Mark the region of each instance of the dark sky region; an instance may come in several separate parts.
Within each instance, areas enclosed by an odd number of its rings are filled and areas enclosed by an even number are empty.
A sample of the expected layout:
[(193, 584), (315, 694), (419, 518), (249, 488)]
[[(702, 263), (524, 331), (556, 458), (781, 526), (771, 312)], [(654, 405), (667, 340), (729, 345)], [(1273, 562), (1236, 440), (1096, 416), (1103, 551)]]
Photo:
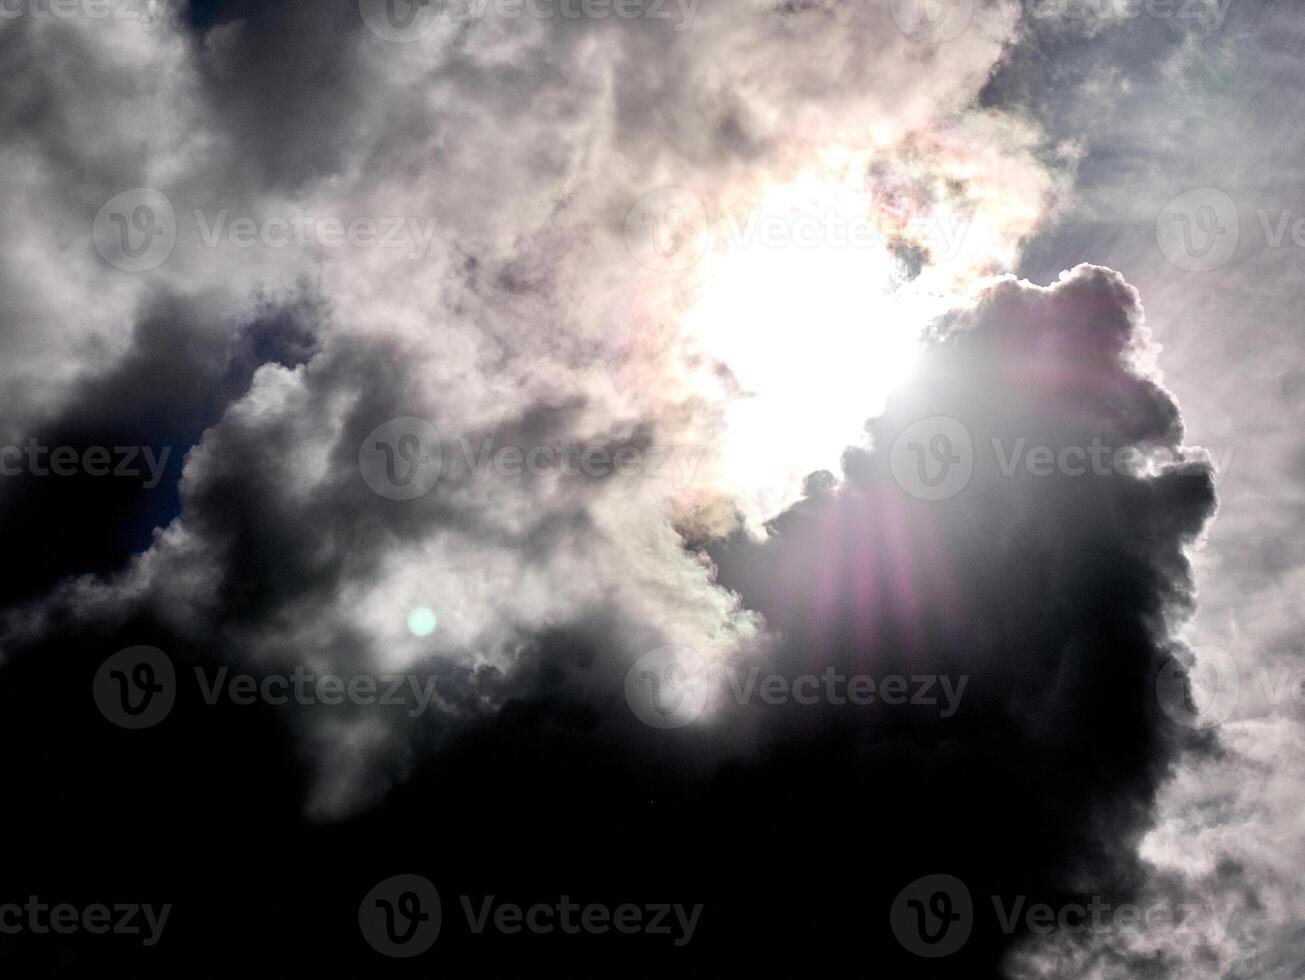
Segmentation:
[(1260, 0), (671, 2), (304, 0), (49, 5), (14, 1), (0, 18), (0, 181), (5, 209), (0, 285), (0, 763), (7, 858), (0, 880), (0, 973), (10, 976), (734, 976), (1289, 980), (1305, 972), (1299, 631), (1301, 403), (1298, 86), (1305, 11)]

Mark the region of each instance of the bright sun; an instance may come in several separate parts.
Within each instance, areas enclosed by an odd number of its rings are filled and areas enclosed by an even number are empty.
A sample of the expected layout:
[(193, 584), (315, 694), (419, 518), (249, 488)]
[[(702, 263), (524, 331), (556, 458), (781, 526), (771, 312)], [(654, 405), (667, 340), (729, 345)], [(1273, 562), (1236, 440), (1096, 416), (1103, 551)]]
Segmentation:
[(908, 377), (917, 354), (921, 329), (944, 305), (923, 283), (907, 281), (871, 220), (874, 213), (864, 193), (850, 193), (842, 186), (799, 184), (769, 190), (759, 206), (744, 212), (724, 214), (711, 228), (712, 246), (702, 264), (700, 290), (683, 323), (701, 350), (729, 367), (744, 395), (729, 408), (722, 474), (726, 486), (749, 502), (756, 516), (769, 514), (793, 499), (806, 475), (819, 468), (836, 471), (844, 447), (865, 442), (864, 421), (882, 411), (887, 392)]

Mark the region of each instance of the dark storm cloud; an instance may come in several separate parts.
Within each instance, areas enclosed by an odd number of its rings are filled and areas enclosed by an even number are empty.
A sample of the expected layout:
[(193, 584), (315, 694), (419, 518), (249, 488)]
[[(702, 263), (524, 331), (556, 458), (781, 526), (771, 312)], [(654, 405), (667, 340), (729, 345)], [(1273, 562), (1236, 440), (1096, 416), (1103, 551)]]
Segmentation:
[[(966, 881), (980, 910), (972, 940), (947, 962), (947, 975), (994, 976), (1012, 941), (991, 916), (991, 894), (1062, 903), (1085, 893), (1127, 898), (1138, 884), (1135, 851), (1159, 781), (1182, 747), (1152, 694), (1155, 673), (1170, 651), (1169, 625), (1191, 607), (1190, 578), (1182, 547), (1199, 533), (1215, 501), (1208, 466), (1183, 459), (1178, 409), (1164, 390), (1129, 366), (1131, 349), (1145, 341), (1136, 294), (1114, 273), (1085, 266), (1047, 290), (1007, 280), (950, 323), (910, 384), (873, 423), (875, 451), (849, 450), (847, 479), (811, 482), (811, 495), (771, 523), (767, 539), (700, 540), (722, 586), (764, 616), (773, 636), (744, 652), (743, 666), (790, 677), (806, 672), (968, 678), (954, 714), (873, 706), (736, 703), (726, 690), (698, 722), (667, 731), (641, 724), (624, 695), (627, 668), (666, 634), (615, 596), (579, 604), (552, 628), (522, 631), (511, 668), (467, 665), (440, 653), (413, 667), (436, 677), (436, 709), (415, 718), (392, 712), (210, 708), (187, 683), (166, 729), (91, 737), (104, 724), (87, 698), (67, 706), (53, 732), (44, 707), (13, 692), (84, 687), (105, 655), (136, 642), (170, 650), (181, 672), (226, 662), (262, 673), (303, 653), (283, 646), (355, 581), (376, 575), (387, 542), (450, 521), (466, 536), (488, 532), (439, 492), (405, 524), (362, 485), (348, 458), (371, 419), (398, 410), (406, 381), (401, 359), (360, 357), (308, 369), (322, 405), (297, 405), (293, 417), (231, 416), (209, 436), (187, 479), (183, 503), (190, 544), (155, 556), (167, 577), (124, 586), (112, 601), (68, 590), (9, 657), (5, 734), (39, 731), (48, 748), (10, 771), (35, 795), (55, 793), (62, 759), (88, 739), (115, 773), (65, 788), (66, 817), (28, 834), (64, 836), (89, 808), (156, 813), (155, 823), (106, 826), (126, 853), (149, 848), (152, 834), (206, 841), (186, 882), (149, 860), (133, 873), (143, 889), (201, 909), (176, 918), (174, 956), (218, 914), (270, 948), (284, 949), (271, 922), (286, 914), (299, 930), (351, 929), (352, 893), (388, 874), (417, 868), (437, 878), (441, 889), (652, 897), (707, 904), (692, 962), (718, 970), (854, 962), (867, 955), (885, 971), (918, 969), (888, 928), (891, 899), (911, 880), (942, 871)], [(948, 500), (917, 500), (890, 467), (897, 433), (938, 414), (963, 423), (974, 444), (974, 474)], [(1094, 438), (1114, 449), (1170, 450), (1170, 461), (1151, 474), (1003, 471), (1011, 445), (1088, 446)], [(334, 443), (327, 479), (303, 485), (297, 508), (277, 503), (294, 445), (343, 387), (367, 393)], [(371, 803), (360, 815), (323, 826), (300, 823), (303, 783), (283, 731), (352, 786), (317, 788)], [(474, 954), (483, 968), (521, 969), (533, 954), (530, 943), (475, 945), (469, 935), (439, 940), (447, 963)], [(337, 626), (322, 657), (340, 672), (367, 667), (365, 633)], [(317, 734), (346, 719), (390, 749), (356, 758)], [(629, 952), (596, 942), (575, 952), (584, 971)], [(283, 874), (277, 842), (296, 842), (333, 860), (295, 859)], [(89, 862), (95, 878), (124, 872), (117, 848)], [(672, 967), (667, 950), (650, 943), (640, 972)], [(510, 427), (516, 438), (556, 424), (539, 413)], [(243, 853), (245, 874), (229, 880), (220, 868)], [(331, 954), (337, 964), (364, 954), (351, 944)], [(204, 607), (193, 624), (174, 602)], [(261, 800), (253, 821), (238, 800)]]
[[(1180, 748), (1150, 695), (1154, 673), (1192, 596), (1184, 551), (1214, 507), (1207, 467), (1181, 458), (1178, 406), (1126, 359), (1143, 337), (1137, 297), (1115, 274), (1085, 267), (1047, 290), (1005, 281), (946, 324), (918, 376), (873, 424), (874, 450), (849, 449), (843, 480), (819, 473), (763, 540), (686, 530), (716, 525), (686, 504), (677, 534), (647, 480), (514, 478), (457, 462), (461, 444), (655, 448), (668, 438), (716, 431), (683, 423), (702, 404), (675, 402), (661, 337), (630, 311), (630, 256), (600, 240), (651, 185), (689, 173), (712, 185), (737, 166), (791, 170), (785, 139), (805, 124), (928, 128), (972, 96), (1000, 50), (1001, 30), (953, 41), (947, 67), (905, 40), (882, 3), (709, 9), (682, 35), (652, 23), (444, 21), (426, 45), (392, 45), (365, 31), (354, 3), (193, 4), (184, 34), (108, 42), (85, 25), (0, 25), (0, 55), (24, 77), (0, 102), (18, 165), (4, 171), (22, 215), (3, 267), (6, 350), (46, 359), (15, 380), (7, 426), (51, 443), (172, 445), (174, 455), (155, 495), (27, 480), (0, 487), (0, 530), (29, 557), (7, 569), (0, 697), (6, 780), (32, 802), (12, 815), (14, 888), (174, 902), (178, 908), (152, 966), (174, 970), (204, 949), (211, 972), (268, 964), (365, 974), (376, 962), (357, 935), (357, 901), (384, 875), (419, 870), (445, 890), (707, 904), (691, 957), (655, 943), (567, 946), (580, 973), (817, 969), (822, 975), (917, 972), (889, 928), (888, 905), (909, 880), (942, 871), (965, 879), (975, 894), (1129, 894), (1156, 784)], [(185, 220), (191, 207), (436, 215), (440, 237), (425, 264), (207, 249), (186, 238), (155, 279), (82, 268), (88, 221), (111, 193), (157, 181)], [(627, 700), (628, 671), (645, 652), (691, 638), (764, 673), (941, 675), (966, 687), (953, 712), (735, 701), (725, 684), (697, 722), (672, 731), (643, 725)], [(419, 714), (348, 704), (207, 704), (193, 672), (242, 671), (262, 680), (300, 668), (349, 676), (399, 670), (434, 681), (436, 698)], [(110, 725), (91, 697), (93, 679), (110, 654), (145, 643), (166, 651), (180, 680), (172, 715), (144, 733)], [(402, 504), (369, 487), (358, 460), (376, 426), (410, 415), (432, 420), (446, 443), (445, 471), (428, 495)], [(912, 498), (889, 465), (899, 432), (937, 415), (961, 422), (976, 453), (969, 485), (945, 501)], [(993, 440), (1171, 451), (1154, 474), (1004, 474)], [(484, 945), (454, 930), (440, 940), (441, 967), (521, 972), (536, 966), (541, 940)], [(138, 969), (129, 949), (74, 943), (56, 948), (27, 936), (0, 952), (15, 964)], [(1013, 941), (986, 919), (947, 972), (992, 977)], [(915, 172), (898, 182), (904, 212), (938, 203), (950, 190)], [(932, 260), (920, 244), (894, 239), (893, 253), (912, 276)], [(440, 617), (432, 637), (412, 636), (403, 618), (428, 603)], [(1038, 198), (1043, 185), (1015, 166), (1010, 198)], [(978, 125), (972, 145), (1002, 142)]]
[[(1139, 331), (1140, 311), (1134, 293), (1114, 273), (1084, 267), (1047, 291), (1009, 281), (995, 288), (973, 313), (961, 316), (916, 378), (872, 424), (876, 452), (850, 451), (853, 476), (835, 494), (811, 497), (774, 521), (764, 543), (741, 536), (711, 547), (723, 586), (736, 590), (782, 638), (779, 654), (789, 672), (813, 662), (909, 673), (972, 674), (963, 710), (944, 723), (827, 732), (836, 766), (795, 758), (783, 784), (814, 811), (838, 811), (871, 839), (904, 842), (891, 866), (902, 882), (938, 870), (954, 872), (977, 893), (1127, 893), (1138, 873), (1133, 845), (1149, 823), (1150, 802), (1181, 747), (1152, 694), (1153, 676), (1170, 653), (1169, 625), (1191, 608), (1191, 581), (1183, 546), (1198, 534), (1214, 507), (1210, 470), (1201, 462), (1173, 462), (1154, 476), (1005, 472), (993, 442), (1064, 447), (1166, 447), (1180, 460), (1181, 428), (1176, 408), (1165, 391), (1128, 368), (1124, 355)], [(925, 502), (903, 493), (889, 467), (891, 446), (913, 424), (934, 415), (959, 420), (973, 439), (974, 472), (967, 486), (950, 499)], [(867, 797), (827, 808), (811, 805), (840, 780), (861, 785)], [(776, 719), (773, 758), (782, 759), (799, 740)], [(874, 786), (892, 787), (887, 800), (873, 797)]]
[(251, 0), (228, 0), (218, 3), (197, 3), (190, 9), (201, 59), (206, 97), (240, 147), (245, 165), (261, 169), (264, 185), (294, 188), (306, 180), (336, 173), (351, 151), (340, 135), (357, 129), (361, 115), (371, 110), (366, 95), (367, 69), (358, 49), (364, 31), (356, 2), (297, 0), (272, 4)]
[(65, 412), (37, 426), (4, 450), (4, 475), (0, 482), (0, 534), (25, 561), (8, 563), (0, 574), (0, 594), (5, 605), (37, 596), (68, 575), (118, 572), (130, 556), (149, 546), (154, 528), (166, 526), (179, 512), (178, 486), (185, 455), (233, 397), (246, 390), (255, 369), (263, 362), (297, 364), (311, 354), (311, 341), (298, 322), (313, 323), (310, 301), (256, 312), (249, 322), (216, 330), (202, 319), (203, 305), (163, 298), (142, 316), (127, 354), (107, 372), (82, 382)]
[[(1299, 10), (1266, 2), (1190, 5), (1215, 17), (1147, 16), (1103, 20), (1098, 31), (1026, 18), (1028, 37), (994, 73), (983, 102), (1031, 114), (1052, 140), (1072, 141), (1079, 156), (1076, 207), (1029, 239), (1017, 272), (1037, 282), (1074, 261), (1091, 260), (1120, 270), (1144, 294), (1168, 381), (1182, 405), (1190, 442), (1220, 448), (1220, 516), (1195, 556), (1201, 608), (1185, 633), (1191, 643), (1235, 658), (1242, 691), (1234, 712), (1220, 717), (1225, 755), (1178, 769), (1163, 795), (1155, 829), (1143, 850), (1154, 866), (1154, 894), (1234, 910), (1233, 929), (1214, 939), (1200, 928), (1158, 932), (1144, 929), (1087, 942), (1052, 937), (1016, 977), (1077, 976), (1092, 968), (1107, 980), (1133, 975), (1119, 960), (1125, 952), (1163, 961), (1174, 978), (1290, 977), (1300, 973), (1298, 870), (1305, 850), (1300, 832), (1302, 731), (1299, 700), (1277, 701), (1266, 678), (1300, 676), (1300, 604), (1284, 598), (1302, 591), (1298, 451), (1303, 409), (1290, 380), (1301, 370), (1299, 250), (1269, 233), (1277, 222), (1301, 213), (1302, 106), (1298, 99), (1305, 28)], [(1203, 274), (1188, 274), (1157, 246), (1157, 215), (1174, 196), (1202, 186), (1226, 194), (1240, 213), (1240, 240), (1226, 263)], [(1217, 873), (1226, 859), (1246, 868), (1246, 890)]]

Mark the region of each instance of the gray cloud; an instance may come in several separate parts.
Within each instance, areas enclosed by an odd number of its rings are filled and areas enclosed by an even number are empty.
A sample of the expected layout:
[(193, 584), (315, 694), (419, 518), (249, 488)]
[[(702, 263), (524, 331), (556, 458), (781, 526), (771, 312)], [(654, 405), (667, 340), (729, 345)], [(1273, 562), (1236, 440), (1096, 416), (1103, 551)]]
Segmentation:
[[(81, 483), (42, 504), (39, 480), (0, 488), (16, 538), (34, 551), (57, 513), (78, 510), (74, 534), (29, 573), (9, 576), (0, 645), (9, 733), (40, 722), (18, 695), (75, 675), (79, 691), (110, 652), (145, 642), (166, 649), (184, 680), (196, 669), (434, 676), (438, 694), (420, 717), (353, 704), (246, 712), (180, 695), (169, 740), (97, 743), (79, 804), (105, 798), (256, 847), (241, 800), (267, 799), (267, 837), (305, 835), (338, 847), (344, 870), (311, 869), (289, 890), (316, 917), (376, 870), (376, 839), (412, 856), (436, 840), (451, 878), (487, 870), (538, 887), (570, 878), (599, 889), (687, 882), (717, 895), (700, 932), (711, 964), (760, 924), (748, 896), (774, 889), (777, 918), (802, 937), (872, 925), (890, 965), (903, 955), (887, 930), (887, 904), (905, 882), (946, 864), (976, 889), (1137, 892), (1137, 852), (1163, 778), (1189, 749), (1205, 759), (1211, 740), (1172, 728), (1150, 690), (1194, 602), (1189, 555), (1213, 509), (1212, 478), (1159, 374), (1137, 293), (1116, 272), (1083, 266), (1044, 288), (1008, 277), (1030, 232), (1063, 212), (1080, 154), (1068, 133), (1024, 110), (1002, 65), (1020, 36), (1013, 5), (979, 5), (972, 27), (940, 48), (908, 39), (885, 3), (756, 4), (703, 5), (684, 31), (656, 21), (478, 18), (452, 4), (421, 40), (394, 44), (371, 32), (353, 3), (196, 4), (154, 29), (85, 20), (0, 22), (0, 59), (22, 80), (0, 96), (0, 187), (14, 206), (0, 263), (5, 439), (166, 442), (176, 448), (164, 504), (124, 491), (90, 505)], [(822, 206), (851, 188), (854, 213), (884, 235), (839, 294), (865, 298), (868, 332), (786, 324), (809, 343), (785, 345), (768, 323), (701, 324), (714, 288), (753, 291), (778, 277), (745, 248), (722, 247), (679, 276), (641, 264), (624, 232), (634, 202), (672, 186), (702, 201), (714, 232), (781, 186)], [(673, 644), (707, 660), (791, 675), (817, 668), (970, 678), (954, 717), (740, 704), (718, 683), (699, 723), (672, 734), (640, 725), (622, 693), (630, 667), (651, 650)], [(919, 501), (894, 478), (892, 447), (908, 425), (939, 415), (960, 421), (979, 451), (968, 486), (947, 501)], [(106, 201), (136, 186), (167, 196), (176, 243), (154, 268), (132, 274), (105, 261), (90, 230)], [(412, 501), (380, 494), (358, 462), (377, 427), (406, 417), (426, 420), (441, 436), (439, 480)], [(669, 453), (670, 473), (511, 473), (473, 460), (486, 442), (496, 449), (570, 448)], [(1137, 448), (1153, 457), (1145, 473), (1006, 475), (990, 442)], [(775, 872), (765, 856), (831, 833), (830, 824), (897, 844), (876, 874), (848, 885), (844, 860)], [(899, 300), (911, 328), (944, 309), (912, 380), (887, 397), (857, 339), (881, 332)], [(298, 214), (315, 223), (401, 220), (434, 230), (421, 249), (258, 240)], [(92, 712), (51, 737), (49, 760), (11, 759), (11, 775), (39, 798), (104, 721)], [(883, 405), (837, 477), (783, 469), (824, 451), (831, 414), (801, 415), (827, 391), (850, 432)], [(216, 905), (227, 898), (222, 851), (196, 860), (194, 889), (152, 866), (141, 875)], [(750, 467), (736, 470), (736, 410), (753, 405), (797, 421), (751, 446)], [(983, 926), (955, 968), (991, 975), (1017, 939)], [(816, 307), (825, 285), (786, 271), (788, 288)], [(209, 233), (218, 217), (251, 226), (252, 245)], [(32, 818), (18, 821), (29, 836), (68, 831), (63, 817)], [(963, 218), (954, 251), (919, 229)], [(406, 617), (429, 607), (439, 626), (418, 637)], [(523, 854), (522, 826), (534, 824), (548, 854)], [(177, 797), (135, 778), (175, 771)], [(991, 811), (958, 828), (952, 814), (979, 801)], [(758, 535), (759, 500), (785, 509)], [(835, 911), (807, 909), (810, 894), (829, 895)], [(644, 858), (629, 843), (660, 834)]]

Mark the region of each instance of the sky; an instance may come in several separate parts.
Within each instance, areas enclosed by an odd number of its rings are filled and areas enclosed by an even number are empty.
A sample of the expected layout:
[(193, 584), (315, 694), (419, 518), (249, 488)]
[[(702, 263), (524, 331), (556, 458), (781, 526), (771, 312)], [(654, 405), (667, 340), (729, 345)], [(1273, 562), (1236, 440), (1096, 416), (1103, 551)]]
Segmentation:
[(1293, 979), (1304, 971), (1305, 674), (1297, 633), (1305, 355), (1297, 339), (1305, 245), (1298, 98), (1305, 11), (1268, 0), (279, 0), (6, 0), (0, 4), (0, 235), (0, 526), (10, 557), (0, 570), (0, 727), (11, 865), (0, 884), (0, 962), (20, 976), (228, 974), (251, 965), (345, 975), (763, 975)]

